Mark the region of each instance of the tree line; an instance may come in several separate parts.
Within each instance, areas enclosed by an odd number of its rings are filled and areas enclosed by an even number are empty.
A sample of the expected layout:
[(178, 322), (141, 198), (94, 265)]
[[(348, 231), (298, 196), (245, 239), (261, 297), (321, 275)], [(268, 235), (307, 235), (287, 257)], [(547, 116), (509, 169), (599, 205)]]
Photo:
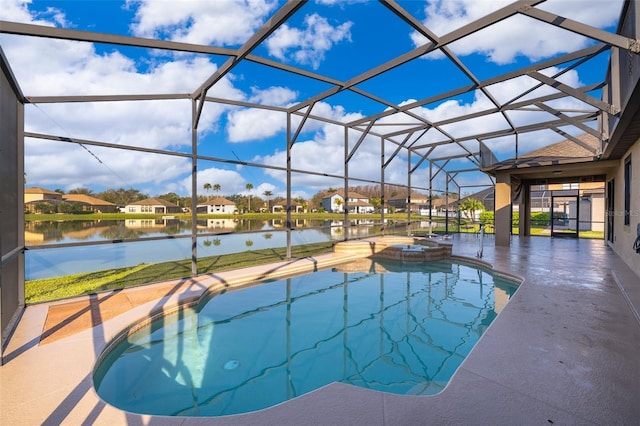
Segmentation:
[[(272, 205), (283, 204), (287, 201), (283, 196), (275, 196), (269, 189), (261, 194), (252, 194), (253, 184), (247, 183), (245, 187), (249, 195), (237, 194), (223, 196), (234, 203), (240, 212), (258, 212), (264, 210), (271, 211)], [(101, 192), (95, 192), (88, 188), (81, 187), (69, 190), (67, 194), (85, 194), (121, 206), (125, 206), (151, 197), (147, 194), (135, 188), (128, 188), (108, 189)], [(318, 191), (309, 200), (299, 197), (293, 200), (307, 211), (322, 211), (322, 199), (327, 197), (341, 189), (331, 187), (325, 190)], [(379, 185), (368, 185), (364, 186), (349, 186), (349, 192), (354, 192), (366, 197), (375, 208), (381, 207), (381, 200), (382, 192)], [(154, 196), (182, 207), (191, 207), (191, 196), (182, 196), (174, 192), (170, 192)], [(197, 204), (203, 203), (211, 199), (211, 190), (217, 198), (223, 189), (220, 184), (205, 183), (202, 187), (205, 193), (198, 195)], [(404, 198), (408, 197), (408, 187), (396, 185), (385, 185), (385, 199)], [(63, 189), (54, 189), (57, 193), (66, 194)], [(440, 194), (434, 193), (433, 199), (442, 198)], [(457, 194), (449, 194), (453, 199), (457, 198)]]

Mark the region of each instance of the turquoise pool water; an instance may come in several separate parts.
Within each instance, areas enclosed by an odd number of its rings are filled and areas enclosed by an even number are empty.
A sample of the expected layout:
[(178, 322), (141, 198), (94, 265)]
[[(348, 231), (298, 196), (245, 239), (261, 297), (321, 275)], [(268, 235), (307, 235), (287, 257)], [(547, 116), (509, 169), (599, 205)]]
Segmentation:
[(250, 287), (213, 296), (193, 309), (188, 309), (154, 322), (116, 346), (96, 369), (94, 380), (98, 394), (109, 403), (126, 411), (159, 415), (216, 416), (249, 412), (269, 407), (336, 381), (386, 392), (401, 394), (428, 395), (441, 391), (469, 352), (517, 287), (515, 283), (495, 276), (483, 269), (463, 264), (442, 261), (408, 265), (400, 262), (368, 261)]

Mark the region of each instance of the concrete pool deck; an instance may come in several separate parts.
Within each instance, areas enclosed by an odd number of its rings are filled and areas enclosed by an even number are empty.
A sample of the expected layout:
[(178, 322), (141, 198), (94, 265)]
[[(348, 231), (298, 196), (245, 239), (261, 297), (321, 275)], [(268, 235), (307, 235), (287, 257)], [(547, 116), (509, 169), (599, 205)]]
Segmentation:
[[(199, 297), (212, 279), (231, 280), (234, 273), (262, 275), (269, 272), (269, 267), (259, 267), (190, 280), (175, 281), (56, 303), (34, 305), (27, 308), (5, 351), (5, 364), (0, 369), (0, 425), (70, 424), (128, 425), (399, 425), (462, 424), (520, 425), (533, 424), (627, 425), (640, 423), (640, 280), (603, 241), (513, 236), (510, 247), (494, 247), (492, 236), (485, 239), (483, 259), (497, 270), (521, 276), (525, 281), (486, 332), (441, 393), (433, 396), (406, 396), (387, 394), (335, 383), (270, 409), (243, 415), (214, 418), (174, 418), (127, 413), (103, 403), (93, 390), (91, 377), (94, 363), (108, 342), (134, 321), (148, 316), (149, 312)], [(452, 236), (454, 255), (475, 257), (479, 247), (477, 236), (464, 234)], [(340, 261), (340, 255), (293, 262), (293, 268), (309, 261), (314, 265)]]

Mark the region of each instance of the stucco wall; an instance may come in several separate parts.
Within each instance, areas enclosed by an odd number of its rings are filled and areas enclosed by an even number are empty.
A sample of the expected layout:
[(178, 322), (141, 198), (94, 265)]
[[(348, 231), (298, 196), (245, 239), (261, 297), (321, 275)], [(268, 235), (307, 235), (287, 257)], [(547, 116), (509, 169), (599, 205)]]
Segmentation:
[[(608, 176), (607, 180), (614, 179), (615, 187), (615, 192), (614, 199), (615, 209), (612, 214), (614, 215), (614, 240), (612, 247), (625, 262), (640, 276), (640, 254), (637, 254), (632, 248), (637, 235), (637, 227), (640, 222), (640, 139), (625, 154), (620, 160), (619, 165), (615, 172)], [(629, 226), (624, 226), (624, 165), (625, 159), (631, 154), (632, 166), (630, 222)]]

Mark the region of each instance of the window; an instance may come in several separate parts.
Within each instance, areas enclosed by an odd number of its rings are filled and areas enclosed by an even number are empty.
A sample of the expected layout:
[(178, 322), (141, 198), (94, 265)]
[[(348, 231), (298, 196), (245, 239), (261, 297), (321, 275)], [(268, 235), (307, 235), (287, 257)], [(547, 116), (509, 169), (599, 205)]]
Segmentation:
[(579, 189), (579, 183), (567, 183), (563, 184), (563, 190), (566, 190)]
[(631, 181), (632, 177), (631, 175), (632, 171), (631, 160), (631, 154), (625, 159), (624, 168), (624, 225), (629, 227), (630, 223), (631, 197)]

